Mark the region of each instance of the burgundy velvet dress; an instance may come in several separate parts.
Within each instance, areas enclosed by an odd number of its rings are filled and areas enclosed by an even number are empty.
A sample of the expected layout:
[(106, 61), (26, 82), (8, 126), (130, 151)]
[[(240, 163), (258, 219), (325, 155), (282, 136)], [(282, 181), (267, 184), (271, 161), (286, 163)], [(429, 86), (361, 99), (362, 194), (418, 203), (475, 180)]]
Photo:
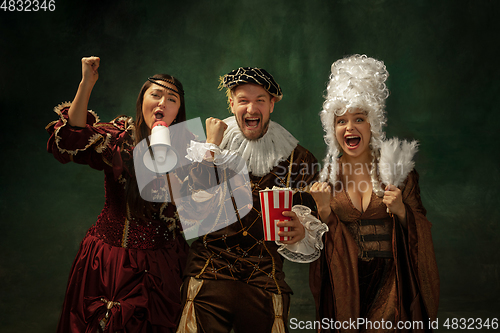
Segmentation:
[(46, 149), (58, 160), (63, 163), (72, 161), (90, 166), (105, 173), (105, 202), (103, 210), (82, 241), (71, 270), (59, 325), (57, 332), (174, 332), (181, 309), (180, 302), (180, 287), (188, 249), (188, 245), (182, 236), (176, 208), (172, 203), (153, 203), (153, 214), (149, 217), (137, 218), (138, 214), (131, 214), (125, 199), (126, 182), (136, 181), (132, 172), (134, 124), (130, 117), (119, 117), (108, 123), (100, 123), (96, 114), (89, 110), (86, 128), (73, 128), (67, 123), (69, 103), (58, 105), (54, 110), (61, 118), (49, 124), (46, 129), (51, 135)]

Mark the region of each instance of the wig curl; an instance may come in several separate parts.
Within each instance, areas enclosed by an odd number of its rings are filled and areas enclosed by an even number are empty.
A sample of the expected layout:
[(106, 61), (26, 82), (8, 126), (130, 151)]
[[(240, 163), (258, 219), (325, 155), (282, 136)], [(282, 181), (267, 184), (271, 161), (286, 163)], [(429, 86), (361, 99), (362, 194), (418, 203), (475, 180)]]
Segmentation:
[(328, 181), (335, 186), (339, 170), (337, 160), (342, 151), (336, 139), (335, 126), (335, 117), (344, 115), (347, 111), (352, 112), (359, 109), (366, 113), (371, 131), (370, 147), (372, 152), (372, 167), (371, 174), (373, 189), (378, 196), (384, 193), (377, 176), (376, 164), (381, 144), (385, 137), (382, 127), (386, 125), (385, 101), (390, 94), (385, 83), (389, 75), (383, 62), (363, 55), (356, 54), (336, 61), (332, 64), (323, 109), (320, 113), (323, 128), (325, 132), (324, 139), (328, 146), (328, 150), (320, 176), (320, 181)]

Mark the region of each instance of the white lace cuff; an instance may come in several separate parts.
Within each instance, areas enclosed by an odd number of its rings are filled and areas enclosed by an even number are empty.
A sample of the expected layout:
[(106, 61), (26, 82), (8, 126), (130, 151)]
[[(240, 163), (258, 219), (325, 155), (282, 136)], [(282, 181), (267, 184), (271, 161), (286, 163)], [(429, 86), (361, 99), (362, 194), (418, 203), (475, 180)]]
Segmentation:
[(207, 152), (213, 152), (214, 154), (213, 160), (207, 159), (215, 165), (219, 166), (223, 168), (229, 168), (240, 173), (243, 167), (246, 172), (246, 165), (239, 155), (235, 152), (230, 150), (220, 149), (219, 146), (210, 143), (202, 142), (191, 141), (190, 145), (187, 149), (187, 154), (185, 157), (190, 160), (196, 162), (201, 162), (208, 157)]
[(275, 243), (281, 247), (277, 251), (287, 259), (293, 262), (304, 263), (309, 263), (314, 261), (319, 258), (321, 251), (323, 248), (322, 235), (329, 230), (328, 226), (312, 215), (311, 211), (308, 207), (301, 205), (296, 205), (292, 207), (292, 211), (295, 212), (305, 229), (305, 238), (298, 242), (293, 244), (284, 244), (279, 241)]
[(205, 157), (207, 152), (210, 151), (215, 153), (219, 153), (220, 151), (219, 147), (217, 145), (208, 143), (194, 141), (192, 140), (189, 147), (187, 149), (187, 154), (185, 157), (191, 161), (198, 162), (202, 162)]
[(215, 165), (221, 165), (226, 164), (231, 161), (234, 157), (234, 152), (229, 151), (220, 149), (217, 145), (211, 143), (191, 141), (190, 145), (187, 149), (187, 153), (186, 158), (192, 161), (201, 162), (209, 151), (214, 153), (214, 157), (213, 161)]

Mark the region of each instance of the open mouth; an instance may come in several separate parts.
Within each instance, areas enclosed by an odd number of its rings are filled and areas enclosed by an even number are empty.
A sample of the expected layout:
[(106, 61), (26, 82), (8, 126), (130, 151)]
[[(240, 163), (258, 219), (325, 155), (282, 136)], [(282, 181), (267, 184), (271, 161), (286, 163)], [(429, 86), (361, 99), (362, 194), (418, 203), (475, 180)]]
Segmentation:
[(156, 111), (154, 114), (157, 121), (162, 120), (164, 118), (164, 114), (163, 111)]
[(244, 120), (245, 123), (247, 128), (253, 129), (258, 127), (260, 122), (260, 118), (251, 118), (249, 117)]
[(345, 137), (345, 143), (349, 149), (354, 149), (358, 147), (361, 139), (359, 136), (354, 135), (350, 135)]

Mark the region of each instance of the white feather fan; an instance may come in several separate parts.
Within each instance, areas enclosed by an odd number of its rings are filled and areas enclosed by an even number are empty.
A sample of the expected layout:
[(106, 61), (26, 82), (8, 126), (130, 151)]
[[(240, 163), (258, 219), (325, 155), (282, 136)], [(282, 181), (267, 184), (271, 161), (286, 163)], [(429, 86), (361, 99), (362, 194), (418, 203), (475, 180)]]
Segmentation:
[(413, 160), (414, 155), (418, 150), (418, 142), (416, 141), (409, 142), (405, 140), (400, 140), (397, 138), (392, 138), (382, 142), (380, 152), (381, 155), (379, 161), (379, 173), (381, 182), (386, 185), (392, 184), (399, 188), (404, 182), (409, 173), (413, 170), (415, 163)]

